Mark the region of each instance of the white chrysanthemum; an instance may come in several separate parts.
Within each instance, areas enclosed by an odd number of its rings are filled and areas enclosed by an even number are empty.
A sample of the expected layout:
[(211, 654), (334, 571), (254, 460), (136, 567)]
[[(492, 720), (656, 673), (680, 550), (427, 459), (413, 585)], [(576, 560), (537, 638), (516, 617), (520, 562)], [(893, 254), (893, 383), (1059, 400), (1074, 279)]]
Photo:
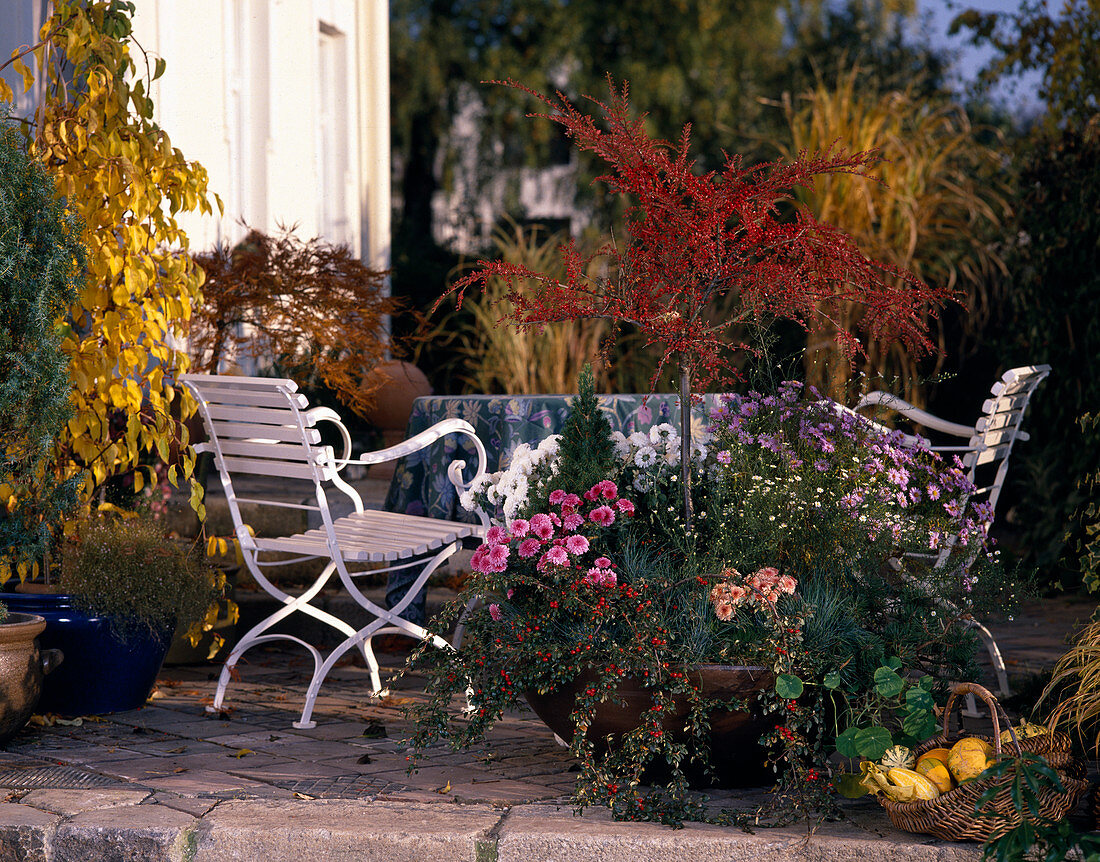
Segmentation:
[(543, 457), (554, 457), (559, 453), (561, 435), (552, 435), (539, 442), (538, 451), (543, 453)]
[(651, 442), (648, 435), (644, 432), (639, 431), (635, 431), (628, 436), (627, 440), (634, 449), (638, 449), (650, 445)]
[(653, 479), (648, 473), (639, 473), (632, 482), (634, 489), (642, 493), (645, 493), (651, 490), (654, 484)]
[(663, 459), (666, 464), (671, 467), (678, 467), (681, 461), (681, 456), (678, 444), (676, 447), (670, 446), (668, 447), (664, 455)]
[(474, 511), (477, 507), (472, 490), (468, 490), (459, 495), (459, 503), (465, 511)]
[(654, 444), (661, 442), (665, 438), (672, 436), (677, 436), (675, 427), (668, 423), (661, 423), (650, 429), (649, 436), (650, 441)]
[(625, 460), (629, 458), (632, 450), (632, 448), (627, 438), (619, 431), (613, 431), (610, 436), (611, 441), (614, 448), (615, 457), (621, 460)]
[(656, 449), (651, 446), (645, 446), (637, 451), (634, 456), (634, 461), (635, 465), (643, 469), (652, 466), (658, 460), (658, 455)]

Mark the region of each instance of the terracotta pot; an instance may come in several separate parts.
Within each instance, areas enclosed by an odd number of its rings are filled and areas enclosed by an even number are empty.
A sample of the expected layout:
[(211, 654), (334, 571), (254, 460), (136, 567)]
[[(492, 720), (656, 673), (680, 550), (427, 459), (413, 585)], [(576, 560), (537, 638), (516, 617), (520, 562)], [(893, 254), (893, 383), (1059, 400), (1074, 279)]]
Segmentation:
[(413, 364), (396, 360), (392, 360), (381, 364), (374, 370), (384, 382), (375, 395), (375, 405), (365, 416), (381, 429), (404, 433), (416, 398), (432, 395), (432, 388), (426, 376)]
[(0, 626), (0, 744), (4, 743), (24, 726), (37, 705), (41, 694), (43, 677), (61, 662), (62, 655), (59, 650), (39, 651), (37, 637), (45, 628), (46, 623), (42, 616), (12, 612)]
[[(774, 725), (775, 720), (744, 710), (714, 709), (710, 715), (711, 732), (709, 742), (711, 763), (717, 774), (717, 780), (707, 778), (699, 769), (684, 768), (690, 782), (698, 786), (711, 785), (741, 787), (762, 783), (765, 778), (764, 750), (758, 743), (760, 736)], [(653, 689), (646, 687), (641, 679), (628, 677), (620, 681), (617, 693), (622, 703), (606, 702), (598, 707), (586, 735), (600, 752), (615, 747), (622, 735), (638, 726), (642, 713), (653, 705)], [(747, 702), (753, 701), (758, 692), (773, 684), (774, 676), (768, 668), (721, 665), (693, 665), (686, 668), (705, 697), (720, 699), (739, 698)], [(527, 690), (525, 697), (538, 717), (561, 738), (568, 742), (576, 731), (571, 718), (577, 694), (599, 679), (595, 671), (585, 671), (568, 684), (546, 695)], [(675, 698), (676, 710), (662, 719), (662, 727), (680, 740), (685, 739), (684, 721), (688, 713), (687, 697)], [(654, 782), (664, 777), (659, 772), (649, 771), (646, 778)]]

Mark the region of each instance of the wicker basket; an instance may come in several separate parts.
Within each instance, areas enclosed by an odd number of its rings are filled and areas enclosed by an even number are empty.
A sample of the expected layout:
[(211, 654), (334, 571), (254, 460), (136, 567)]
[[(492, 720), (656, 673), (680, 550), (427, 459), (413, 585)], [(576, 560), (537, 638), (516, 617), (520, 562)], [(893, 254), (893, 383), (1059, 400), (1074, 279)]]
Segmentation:
[[(1019, 825), (1024, 816), (1012, 803), (1009, 787), (1010, 778), (999, 779), (975, 779), (964, 783), (932, 800), (897, 802), (879, 793), (878, 799), (895, 827), (910, 832), (931, 834), (946, 840), (987, 840), (1000, 835)], [(936, 747), (949, 747), (954, 743), (949, 737), (949, 723), (956, 697), (969, 693), (977, 695), (988, 705), (993, 724), (993, 737), (978, 736), (992, 745), (998, 758), (1001, 754), (999, 712), (1001, 708), (995, 697), (984, 687), (969, 682), (954, 687), (945, 709), (943, 732), (915, 748), (916, 757)], [(1070, 811), (1089, 787), (1088, 782), (1072, 775), (1078, 770), (1071, 765), (1069, 769), (1057, 767), (1065, 792), (1042, 788), (1038, 794), (1040, 817), (1059, 820)], [(1013, 732), (1013, 742), (1018, 755), (1024, 750), (1047, 756), (1044, 746), (1053, 753), (1062, 745), (1056, 734), (1034, 737), (1038, 741), (1029, 746), (1016, 739)], [(974, 812), (980, 797), (995, 784), (1003, 785), (981, 816)], [(1066, 750), (1059, 753), (1069, 757), (1067, 736)]]

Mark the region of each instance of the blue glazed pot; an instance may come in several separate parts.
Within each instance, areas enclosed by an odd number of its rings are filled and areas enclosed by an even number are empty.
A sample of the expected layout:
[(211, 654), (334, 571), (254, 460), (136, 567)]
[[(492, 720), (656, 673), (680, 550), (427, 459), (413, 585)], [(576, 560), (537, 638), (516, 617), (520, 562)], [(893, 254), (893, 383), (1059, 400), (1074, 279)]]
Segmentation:
[(26, 594), (5, 592), (0, 597), (12, 612), (36, 614), (46, 619), (46, 629), (38, 638), (42, 649), (59, 649), (65, 654), (64, 662), (44, 680), (38, 710), (66, 716), (93, 715), (131, 710), (144, 705), (152, 689), (171, 640), (173, 626), (152, 635), (146, 627), (138, 627), (123, 640), (118, 633), (113, 617), (90, 615), (74, 607), (72, 597), (64, 594)]

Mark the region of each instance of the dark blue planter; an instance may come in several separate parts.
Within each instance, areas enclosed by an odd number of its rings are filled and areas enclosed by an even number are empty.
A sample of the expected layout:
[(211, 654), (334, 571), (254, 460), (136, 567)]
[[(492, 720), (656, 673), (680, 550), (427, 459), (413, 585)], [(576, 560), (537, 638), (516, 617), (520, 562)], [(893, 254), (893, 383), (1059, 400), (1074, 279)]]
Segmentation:
[(73, 607), (72, 597), (64, 594), (26, 594), (5, 592), (0, 597), (12, 612), (36, 614), (46, 618), (46, 629), (38, 638), (42, 649), (60, 649), (64, 654), (64, 662), (44, 680), (37, 711), (56, 713), (65, 716), (92, 715), (130, 710), (144, 705), (152, 689), (171, 640), (173, 627), (152, 636), (146, 627), (138, 627), (123, 640), (119, 636), (112, 617), (90, 615)]

